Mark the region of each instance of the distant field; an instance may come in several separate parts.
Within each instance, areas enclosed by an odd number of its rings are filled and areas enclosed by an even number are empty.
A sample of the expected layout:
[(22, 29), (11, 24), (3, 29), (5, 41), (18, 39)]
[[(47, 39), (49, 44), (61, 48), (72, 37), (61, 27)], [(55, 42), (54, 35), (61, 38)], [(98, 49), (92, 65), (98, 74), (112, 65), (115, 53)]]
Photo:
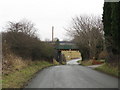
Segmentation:
[(68, 60), (75, 59), (76, 58), (80, 58), (81, 57), (81, 53), (78, 51), (62, 51), (62, 54), (64, 54), (67, 61)]

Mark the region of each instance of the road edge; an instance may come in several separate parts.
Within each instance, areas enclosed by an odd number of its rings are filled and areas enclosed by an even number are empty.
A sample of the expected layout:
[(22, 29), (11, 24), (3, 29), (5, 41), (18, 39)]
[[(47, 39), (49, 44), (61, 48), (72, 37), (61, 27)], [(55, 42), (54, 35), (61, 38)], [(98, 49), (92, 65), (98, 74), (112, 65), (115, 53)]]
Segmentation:
[(48, 67), (59, 66), (57, 65), (49, 65), (51, 66), (47, 66), (42, 68), (32, 75), (32, 76), (27, 82), (26, 80), (25, 84), (21, 87), (24, 88), (28, 85), (28, 83), (32, 81), (32, 79), (36, 77), (37, 74), (45, 69), (50, 68)]

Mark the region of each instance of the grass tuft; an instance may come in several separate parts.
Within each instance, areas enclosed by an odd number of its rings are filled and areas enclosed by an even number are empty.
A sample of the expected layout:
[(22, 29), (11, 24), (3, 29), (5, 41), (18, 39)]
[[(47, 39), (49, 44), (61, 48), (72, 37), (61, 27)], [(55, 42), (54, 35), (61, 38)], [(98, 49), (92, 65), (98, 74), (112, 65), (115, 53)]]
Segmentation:
[(81, 62), (81, 65), (86, 66), (95, 65), (102, 64), (106, 61), (104, 60), (85, 60)]
[(55, 65), (59, 65), (59, 61), (58, 63), (54, 58), (53, 61), (54, 66)]
[(77, 63), (81, 64), (82, 61), (80, 60), (78, 60)]
[(2, 86), (4, 88), (23, 88), (24, 84), (29, 80), (31, 79), (33, 75), (41, 69), (49, 66), (50, 66), (54, 65), (50, 63), (45, 61), (36, 61), (31, 64), (33, 65), (30, 65), (18, 71), (16, 71), (7, 75), (3, 75)]
[(84, 60), (86, 61), (82, 61), (81, 64), (81, 65), (86, 66), (92, 65), (92, 60)]
[(120, 73), (118, 69), (118, 66), (113, 66), (107, 63), (106, 63), (101, 66), (95, 68), (95, 70), (98, 70), (106, 73), (117, 77), (120, 77)]

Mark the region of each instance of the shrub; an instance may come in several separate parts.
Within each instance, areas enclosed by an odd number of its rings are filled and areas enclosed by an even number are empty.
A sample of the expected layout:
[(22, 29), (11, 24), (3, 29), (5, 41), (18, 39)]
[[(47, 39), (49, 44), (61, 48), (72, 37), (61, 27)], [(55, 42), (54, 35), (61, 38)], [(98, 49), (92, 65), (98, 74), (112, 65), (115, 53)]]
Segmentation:
[(105, 63), (99, 60), (92, 60), (92, 65), (95, 65)]
[(6, 47), (4, 48), (3, 48), (3, 52), (6, 53), (9, 53), (7, 52), (6, 52), (6, 48), (8, 48), (9, 45), (9, 48), (12, 52), (18, 56), (22, 57), (24, 59), (40, 60), (47, 60), (51, 62), (52, 57), (53, 59), (54, 53), (54, 49), (52, 45), (48, 43), (42, 42), (36, 37), (32, 37), (24, 33), (20, 32), (5, 32), (7, 33), (3, 33), (3, 47)]
[(86, 61), (82, 61), (81, 64), (87, 66), (91, 65), (95, 65), (104, 63), (104, 61), (102, 60), (84, 60)]
[(105, 59), (108, 55), (107, 51), (102, 51), (99, 55), (99, 59)]
[(24, 60), (20, 57), (15, 55), (11, 52), (11, 53), (4, 55), (2, 65), (3, 70), (1, 71), (3, 71), (3, 75), (6, 74), (4, 75), (8, 75), (8, 74), (17, 70), (19, 70), (31, 64), (31, 60), (27, 61), (29, 60)]

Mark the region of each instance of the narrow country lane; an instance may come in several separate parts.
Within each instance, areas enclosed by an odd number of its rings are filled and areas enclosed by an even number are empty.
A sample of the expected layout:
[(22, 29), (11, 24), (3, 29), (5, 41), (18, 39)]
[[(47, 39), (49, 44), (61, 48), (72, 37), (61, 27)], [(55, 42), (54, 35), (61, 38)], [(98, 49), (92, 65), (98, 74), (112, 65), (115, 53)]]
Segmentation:
[(76, 62), (83, 59), (80, 58), (78, 59), (74, 59), (67, 62), (68, 65), (72, 64), (70, 65), (78, 64), (80, 63)]
[(118, 88), (118, 79), (114, 77), (108, 75), (94, 70), (88, 67), (86, 67), (79, 65), (60, 65), (58, 66), (53, 66), (46, 69), (44, 69), (36, 75), (36, 77), (31, 80), (26, 87), (27, 88)]

